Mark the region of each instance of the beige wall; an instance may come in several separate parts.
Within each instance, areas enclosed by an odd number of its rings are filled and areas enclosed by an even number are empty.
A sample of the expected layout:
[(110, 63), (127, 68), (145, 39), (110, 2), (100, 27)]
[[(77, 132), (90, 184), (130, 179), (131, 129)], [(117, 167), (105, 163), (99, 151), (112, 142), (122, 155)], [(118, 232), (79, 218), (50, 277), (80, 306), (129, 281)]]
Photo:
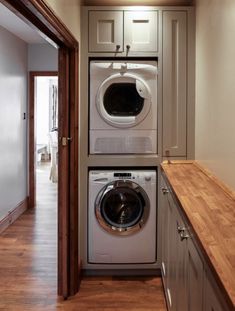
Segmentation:
[(209, 168), (215, 175), (221, 179), (231, 188), (235, 191), (235, 39), (235, 0), (197, 0), (196, 3), (196, 147), (196, 159)]
[(193, 1), (189, 0), (144, 0), (146, 1), (140, 0), (84, 0), (84, 4), (88, 6), (89, 5), (115, 5), (119, 6), (126, 5), (132, 6), (130, 5), (156, 5), (154, 6), (163, 5), (191, 5), (189, 4)]
[(46, 1), (56, 14), (63, 22), (66, 26), (72, 33), (79, 42), (80, 40), (80, 10), (83, 0), (46, 0)]

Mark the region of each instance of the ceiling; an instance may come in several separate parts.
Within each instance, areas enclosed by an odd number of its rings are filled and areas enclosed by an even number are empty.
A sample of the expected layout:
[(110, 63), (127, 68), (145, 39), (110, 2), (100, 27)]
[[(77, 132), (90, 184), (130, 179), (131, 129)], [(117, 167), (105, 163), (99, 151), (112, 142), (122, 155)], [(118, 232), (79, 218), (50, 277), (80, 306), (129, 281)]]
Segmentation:
[(1, 26), (21, 39), (27, 43), (33, 44), (38, 43), (46, 43), (46, 41), (41, 37), (37, 31), (33, 29), (24, 22), (7, 8), (2, 4), (0, 2), (0, 26)]
[(145, 5), (143, 6), (150, 5), (156, 6), (160, 5), (165, 6), (171, 5), (175, 6), (180, 5), (191, 5), (193, 1), (191, 0), (84, 0), (84, 4), (88, 6), (89, 5), (99, 6), (104, 5), (115, 5), (119, 6), (126, 5)]

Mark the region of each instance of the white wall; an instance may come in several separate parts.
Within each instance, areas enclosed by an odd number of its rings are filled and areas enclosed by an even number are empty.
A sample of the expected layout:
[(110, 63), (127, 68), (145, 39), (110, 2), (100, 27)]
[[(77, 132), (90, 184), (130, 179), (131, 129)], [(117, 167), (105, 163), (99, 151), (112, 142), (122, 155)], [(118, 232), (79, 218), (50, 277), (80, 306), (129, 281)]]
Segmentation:
[(45, 44), (29, 44), (28, 47), (28, 70), (31, 71), (57, 71), (58, 69), (58, 50), (46, 42)]
[(196, 147), (196, 159), (209, 168), (212, 172), (229, 186), (233, 190), (235, 190), (235, 0), (197, 0), (196, 3)]
[(20, 202), (26, 198), (27, 194), (27, 180), (26, 176), (27, 158), (26, 126), (27, 126), (26, 120), (23, 120), (23, 114), (27, 109), (27, 44), (4, 29), (0, 26), (0, 134), (0, 219), (6, 216), (7, 212), (16, 207)]
[(47, 144), (48, 146), (49, 138), (49, 114), (50, 110), (49, 105), (49, 79), (46, 77), (37, 77), (36, 80), (36, 143), (39, 144)]
[(49, 139), (50, 125), (53, 123), (50, 119), (50, 112), (52, 103), (50, 99), (50, 87), (52, 82), (57, 85), (57, 76), (56, 78), (50, 77), (37, 77), (36, 80), (36, 143), (45, 145), (49, 143)]

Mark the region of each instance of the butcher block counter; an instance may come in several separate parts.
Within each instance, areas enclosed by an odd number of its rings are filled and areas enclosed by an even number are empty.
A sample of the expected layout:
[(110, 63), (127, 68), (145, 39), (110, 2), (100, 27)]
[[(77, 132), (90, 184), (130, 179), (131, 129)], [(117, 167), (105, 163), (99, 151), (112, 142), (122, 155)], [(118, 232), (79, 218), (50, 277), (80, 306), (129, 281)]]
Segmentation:
[(208, 172), (193, 161), (174, 161), (170, 162), (164, 161), (161, 166), (163, 173), (170, 185), (172, 191), (175, 196), (184, 215), (191, 227), (195, 238), (202, 251), (204, 257), (213, 274), (219, 288), (227, 302), (231, 310), (235, 310), (235, 198), (234, 193), (227, 188)]

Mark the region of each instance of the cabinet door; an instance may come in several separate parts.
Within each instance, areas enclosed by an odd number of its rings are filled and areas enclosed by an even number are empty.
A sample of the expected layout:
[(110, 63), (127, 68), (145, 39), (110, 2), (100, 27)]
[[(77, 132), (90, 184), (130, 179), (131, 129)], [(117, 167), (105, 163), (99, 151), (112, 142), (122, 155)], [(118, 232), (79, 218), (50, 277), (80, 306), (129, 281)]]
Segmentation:
[(123, 52), (123, 11), (89, 11), (89, 52)]
[(177, 238), (176, 242), (177, 248), (177, 271), (176, 276), (177, 284), (176, 293), (177, 291), (176, 298), (177, 311), (188, 311), (187, 305), (188, 301), (187, 292), (188, 285), (187, 268), (187, 241), (186, 239), (182, 239), (181, 235), (187, 235), (186, 228), (186, 227), (178, 211), (176, 209), (176, 214)]
[(214, 283), (216, 282), (214, 280), (210, 278), (209, 280), (208, 275), (206, 275), (205, 282), (205, 298), (204, 296), (205, 306), (204, 311), (224, 311), (228, 310), (226, 306), (223, 303), (223, 307), (221, 302), (219, 299), (219, 297), (221, 294), (217, 286), (216, 285), (212, 286), (213, 282)]
[(170, 197), (171, 195), (163, 178), (162, 177), (161, 184), (161, 193), (162, 215), (162, 228), (161, 232), (162, 236), (162, 274), (164, 286), (166, 294), (168, 309), (172, 311), (175, 311), (174, 287), (175, 279), (175, 267), (174, 263), (175, 253), (174, 237), (175, 235), (173, 231), (172, 225), (174, 222), (173, 208), (170, 204)]
[(187, 73), (186, 69), (187, 55), (187, 13), (183, 11), (164, 11), (163, 14), (163, 156), (169, 155), (170, 156), (186, 156), (186, 127), (187, 83)]
[(168, 259), (167, 265), (168, 267), (169, 275), (168, 286), (170, 297), (170, 302), (169, 306), (171, 311), (176, 311), (177, 309), (177, 299), (178, 291), (177, 276), (178, 254), (177, 233), (177, 221), (175, 212), (176, 208), (174, 201), (170, 192), (168, 195), (168, 205), (169, 203), (168, 212), (168, 217), (169, 227), (168, 225), (169, 234), (168, 232), (169, 238)]
[(202, 260), (201, 259), (191, 239), (188, 239), (187, 242), (188, 243), (187, 250), (187, 256), (188, 278), (188, 290), (187, 294), (188, 298), (188, 311), (202, 311), (203, 309), (203, 276), (204, 272)]
[(168, 214), (168, 204), (167, 197), (168, 189), (162, 177), (161, 180), (161, 202), (162, 216), (161, 227), (162, 247), (162, 265), (161, 263), (163, 281), (165, 286), (166, 287), (167, 287), (168, 267), (167, 268), (168, 253), (169, 233)]
[(124, 41), (125, 49), (128, 45), (130, 47), (129, 50), (131, 52), (157, 52), (158, 48), (158, 11), (128, 11), (124, 13)]

